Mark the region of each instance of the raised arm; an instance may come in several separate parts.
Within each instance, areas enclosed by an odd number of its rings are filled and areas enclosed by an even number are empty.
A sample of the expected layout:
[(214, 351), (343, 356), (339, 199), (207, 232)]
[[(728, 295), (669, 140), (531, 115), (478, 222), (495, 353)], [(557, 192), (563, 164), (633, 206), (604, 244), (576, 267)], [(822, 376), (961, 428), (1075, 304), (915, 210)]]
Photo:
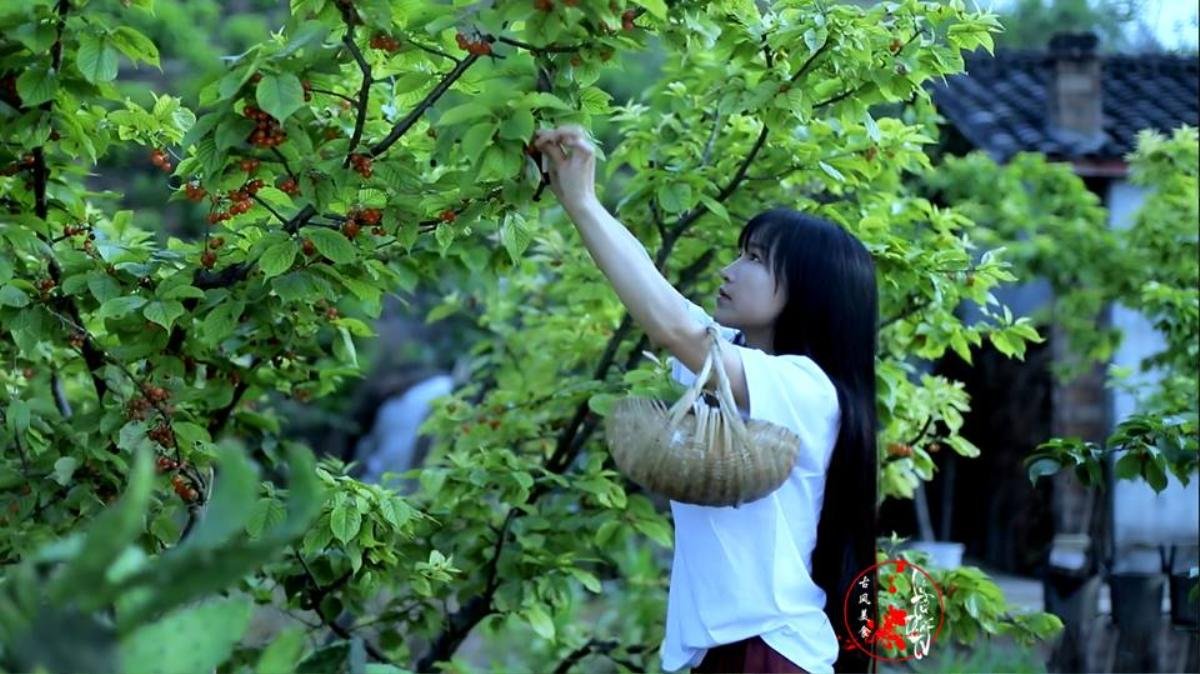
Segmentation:
[[(661, 275), (643, 246), (624, 225), (607, 212), (594, 193), (594, 150), (580, 127), (568, 126), (539, 134), (534, 145), (551, 159), (551, 187), (577, 228), (590, 255), (611, 283), (619, 298), (653, 342), (668, 349), (675, 358), (694, 372), (699, 372), (708, 353), (708, 338), (704, 326), (687, 312), (687, 299)], [(741, 358), (735, 348), (722, 349), (724, 366), (729, 379), (735, 401), (739, 408), (748, 409), (748, 395)], [(715, 373), (705, 386), (715, 390)]]

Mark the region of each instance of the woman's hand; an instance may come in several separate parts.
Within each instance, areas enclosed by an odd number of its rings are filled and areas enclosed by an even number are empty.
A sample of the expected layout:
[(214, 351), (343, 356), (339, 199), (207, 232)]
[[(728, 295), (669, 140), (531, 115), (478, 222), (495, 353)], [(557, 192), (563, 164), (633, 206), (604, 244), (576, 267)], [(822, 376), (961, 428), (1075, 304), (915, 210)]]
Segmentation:
[(595, 149), (589, 139), (589, 135), (581, 126), (571, 124), (548, 130), (540, 130), (535, 133), (534, 146), (543, 154), (543, 170), (550, 174), (550, 188), (563, 206), (569, 209), (580, 207), (595, 198)]

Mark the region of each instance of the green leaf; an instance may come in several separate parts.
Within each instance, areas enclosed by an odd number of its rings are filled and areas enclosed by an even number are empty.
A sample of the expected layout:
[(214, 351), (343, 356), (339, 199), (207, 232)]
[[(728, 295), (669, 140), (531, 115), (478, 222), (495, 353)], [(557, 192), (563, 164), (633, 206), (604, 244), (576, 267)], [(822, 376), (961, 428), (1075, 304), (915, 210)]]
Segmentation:
[(265, 497), (258, 500), (255, 504), (246, 523), (246, 531), (252, 537), (257, 538), (261, 536), (262, 532), (284, 521), (285, 513), (283, 505), (274, 498)]
[(462, 140), (463, 152), (471, 165), (475, 165), (481, 153), (489, 146), (498, 127), (497, 123), (493, 121), (485, 121), (471, 127), (463, 136)]
[(245, 527), (252, 511), (257, 484), (257, 474), (242, 450), (223, 445), (218, 450), (218, 470), (212, 497), (208, 504), (202, 520), (176, 549), (181, 553), (198, 549), (215, 549)]
[(29, 304), (30, 300), (27, 294), (19, 288), (11, 284), (7, 284), (0, 288), (0, 305), (4, 306), (19, 307), (23, 307)]
[(153, 41), (145, 35), (135, 29), (128, 26), (120, 26), (109, 35), (113, 44), (132, 61), (143, 61), (156, 66), (160, 66), (158, 50)]
[(1031, 463), (1027, 472), (1031, 483), (1035, 484), (1040, 477), (1056, 474), (1063, 466), (1057, 461), (1049, 458), (1040, 458)]
[(236, 328), (239, 318), (242, 314), (245, 306), (244, 302), (240, 300), (228, 300), (223, 302), (210, 312), (200, 324), (201, 328), (198, 334), (203, 342), (212, 345), (219, 342), (232, 334)]
[(58, 85), (57, 80), (57, 73), (52, 72), (48, 67), (35, 66), (27, 69), (17, 78), (17, 90), (25, 107), (32, 107), (52, 99), (56, 94)]
[(667, 15), (667, 6), (665, 0), (634, 0), (635, 3), (647, 9), (647, 11), (659, 20), (665, 20)]
[(335, 263), (343, 264), (351, 262), (356, 258), (356, 250), (349, 240), (338, 231), (329, 228), (315, 227), (304, 228), (305, 236), (311, 239), (319, 252)]
[(601, 416), (607, 416), (616, 402), (618, 397), (612, 394), (606, 393), (597, 393), (589, 398), (588, 405), (592, 411)]
[(594, 593), (600, 594), (602, 590), (601, 582), (595, 575), (583, 569), (575, 567), (570, 569), (571, 574), (583, 584), (585, 588)]
[(185, 309), (180, 302), (173, 300), (155, 301), (147, 304), (143, 311), (143, 315), (149, 320), (161, 326), (166, 330), (170, 330), (174, 322), (177, 318), (185, 313)]
[(835, 168), (823, 161), (818, 161), (818, 164), (821, 169), (836, 180), (840, 182), (845, 182), (845, 176)]
[(110, 81), (116, 78), (118, 71), (118, 52), (106, 36), (99, 36), (92, 34), (85, 34), (79, 37), (79, 46), (76, 56), (76, 65), (87, 81), (94, 83), (98, 83)]
[(256, 674), (291, 674), (297, 671), (296, 665), (300, 662), (306, 649), (305, 638), (305, 630), (301, 627), (291, 627), (280, 632), (261, 654), (255, 669)]
[(60, 485), (65, 486), (69, 483), (73, 474), (79, 463), (77, 459), (69, 456), (64, 456), (55, 461), (54, 466), (54, 479)]
[(221, 599), (175, 611), (160, 620), (142, 627), (120, 643), (121, 671), (131, 674), (188, 674), (212, 671), (227, 660), (249, 624), (253, 607), (249, 598)]
[(506, 214), (500, 229), (501, 241), (514, 264), (518, 263), (521, 257), (527, 248), (532, 238), (530, 231), (523, 216), (515, 212)]
[(340, 340), (334, 343), (334, 352), (336, 357), (343, 361), (348, 363), (353, 367), (357, 367), (358, 365), (356, 348), (352, 337), (346, 327), (339, 325), (337, 328)]
[(319, 21), (307, 21), (291, 32), (287, 45), (271, 57), (273, 61), (282, 59), (310, 44), (320, 44), (329, 30), (328, 26)]
[(481, 118), (491, 114), (490, 109), (482, 104), (477, 102), (469, 102), (455, 107), (448, 110), (438, 119), (438, 125), (442, 126), (456, 124)]
[(580, 99), (581, 109), (588, 114), (597, 115), (603, 115), (609, 113), (611, 110), (610, 102), (612, 98), (608, 93), (597, 87), (589, 87), (584, 89), (580, 93)]
[(1114, 465), (1114, 475), (1119, 479), (1135, 479), (1141, 472), (1141, 465), (1142, 457), (1138, 452), (1126, 451)]
[(256, 100), (261, 108), (281, 122), (286, 119), (304, 105), (302, 84), (297, 76), (291, 73), (286, 73), (279, 75), (269, 74), (262, 77), (256, 88)]
[(535, 122), (532, 112), (526, 108), (519, 108), (505, 118), (499, 128), (499, 134), (501, 138), (509, 140), (518, 140), (528, 142), (532, 140)]
[(330, 519), (330, 527), (333, 534), (340, 542), (345, 543), (351, 540), (360, 530), (362, 519), (362, 515), (352, 503), (343, 501), (334, 507)]
[(684, 182), (672, 182), (658, 186), (656, 196), (662, 209), (669, 213), (679, 213), (690, 207), (693, 202), (691, 185)]
[(118, 318), (124, 316), (137, 309), (145, 305), (147, 301), (144, 297), (128, 295), (113, 298), (104, 302), (100, 307), (97, 313), (97, 317), (102, 320), (109, 318)]
[(666, 523), (662, 521), (645, 519), (640, 519), (634, 522), (635, 528), (656, 542), (665, 547), (671, 547), (673, 541), (670, 526)]
[(30, 421), (30, 408), (26, 401), (19, 399), (12, 399), (9, 404), (9, 408), (5, 411), (6, 425), (10, 432), (17, 435), (24, 435), (28, 429)]
[(289, 270), (299, 249), (295, 241), (289, 238), (268, 248), (259, 259), (259, 266), (262, 270), (266, 279), (277, 276)]
[(605, 522), (597, 529), (594, 539), (596, 545), (602, 547), (606, 545), (617, 531), (621, 528), (622, 524), (620, 520), (613, 519)]
[(531, 626), (538, 635), (549, 640), (553, 640), (555, 636), (555, 626), (551, 617), (541, 605), (533, 605), (524, 610), (524, 614)]
[[(136, 453), (129, 473), (125, 492), (118, 503), (105, 509), (88, 525), (83, 547), (88, 554), (76, 557), (51, 580), (49, 591), (52, 600), (62, 602), (69, 596), (75, 596), (78, 602), (81, 588), (94, 588), (101, 584), (105, 571), (143, 530), (143, 521), (150, 497), (154, 479), (151, 452), (143, 450)], [(79, 604), (86, 609), (97, 597), (89, 595)]]
[(705, 194), (701, 193), (699, 197), (700, 202), (704, 204), (712, 213), (726, 223), (730, 223), (731, 219), (725, 207), (715, 199)]

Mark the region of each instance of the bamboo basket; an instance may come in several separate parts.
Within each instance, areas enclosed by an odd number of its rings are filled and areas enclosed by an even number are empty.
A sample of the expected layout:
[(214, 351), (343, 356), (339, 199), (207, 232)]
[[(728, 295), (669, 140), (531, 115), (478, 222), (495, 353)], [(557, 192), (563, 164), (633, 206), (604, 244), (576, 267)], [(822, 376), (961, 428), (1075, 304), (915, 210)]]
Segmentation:
[[(627, 396), (616, 403), (605, 420), (605, 437), (618, 469), (636, 484), (680, 502), (708, 506), (736, 506), (765, 496), (779, 487), (786, 479), (796, 461), (801, 439), (790, 429), (762, 420), (743, 420), (736, 407), (721, 356), (721, 340), (715, 324), (707, 327), (710, 349), (701, 371), (687, 392), (668, 409), (663, 401), (637, 396)], [(716, 364), (718, 408), (708, 405), (701, 396), (702, 390)]]

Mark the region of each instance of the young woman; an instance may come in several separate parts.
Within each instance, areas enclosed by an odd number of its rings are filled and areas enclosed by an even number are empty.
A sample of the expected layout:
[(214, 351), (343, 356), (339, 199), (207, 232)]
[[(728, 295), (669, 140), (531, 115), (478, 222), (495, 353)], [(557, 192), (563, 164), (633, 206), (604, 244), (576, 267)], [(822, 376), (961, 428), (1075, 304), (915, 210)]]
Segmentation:
[(551, 188), (579, 230), (583, 242), (635, 320), (655, 343), (671, 352), (675, 379), (689, 385), (709, 354), (705, 326), (715, 321), (721, 334), (723, 362), (738, 409), (745, 417), (766, 420), (793, 430), (802, 441), (796, 465), (783, 485), (763, 498), (737, 507), (709, 507), (671, 502), (676, 538), (664, 638), (660, 652), (666, 672), (692, 666), (692, 672), (867, 672), (875, 662), (860, 649), (843, 647), (862, 611), (875, 616), (875, 583), (865, 592), (856, 587), (848, 617), (842, 609), (854, 578), (875, 565), (877, 476), (874, 360), (878, 317), (874, 264), (862, 243), (834, 223), (785, 208), (767, 210), (747, 222), (738, 239), (739, 257), (724, 270), (713, 317), (681, 295), (658, 271), (641, 243), (603, 208), (594, 194), (595, 152), (581, 127), (571, 125), (537, 133), (534, 146), (546, 156)]

